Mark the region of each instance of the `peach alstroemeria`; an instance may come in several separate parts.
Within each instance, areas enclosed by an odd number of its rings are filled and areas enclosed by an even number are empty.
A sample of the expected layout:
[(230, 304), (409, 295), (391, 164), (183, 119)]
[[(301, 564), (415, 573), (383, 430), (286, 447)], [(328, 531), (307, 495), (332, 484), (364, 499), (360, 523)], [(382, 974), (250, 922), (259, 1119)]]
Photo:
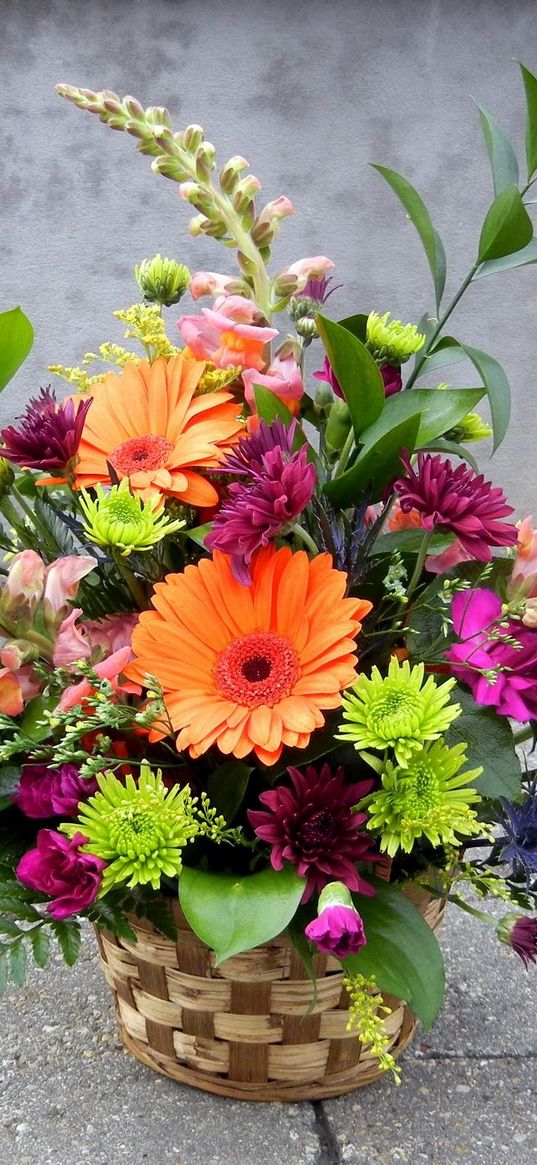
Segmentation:
[(240, 296), (231, 295), (218, 297), (213, 309), (203, 308), (201, 316), (183, 316), (177, 321), (183, 340), (195, 357), (212, 361), (219, 369), (234, 366), (262, 371), (266, 368), (265, 348), (278, 334), (277, 330), (252, 322), (260, 317), (259, 309), (252, 301)]
[(527, 516), (518, 524), (518, 539), (513, 567), (508, 586), (508, 597), (527, 598), (533, 598), (537, 596), (537, 531), (533, 526), (532, 516)]
[[(127, 694), (140, 694), (141, 689), (139, 685), (130, 681), (121, 679), (122, 674), (133, 657), (132, 649), (127, 646), (116, 651), (95, 666), (93, 670), (100, 680), (109, 680), (116, 695)], [(84, 678), (79, 682), (66, 688), (62, 695), (58, 706), (61, 711), (66, 711), (82, 702), (94, 691), (88, 679)]]
[(130, 646), (133, 629), (139, 617), (135, 612), (108, 616), (101, 620), (88, 620), (81, 623), (77, 622), (83, 613), (81, 609), (74, 608), (63, 621), (59, 629), (54, 650), (53, 662), (56, 667), (67, 667), (79, 660), (90, 659), (97, 662), (123, 648)]
[(68, 609), (68, 605), (75, 599), (79, 582), (97, 566), (98, 562), (94, 557), (87, 555), (72, 555), (59, 558), (47, 567), (45, 573), (45, 583), (43, 596), (45, 621), (48, 626), (56, 627)]
[(29, 548), (14, 555), (10, 563), (7, 577), (2, 589), (0, 597), (0, 619), (5, 620), (10, 624), (21, 621), (31, 622), (42, 597), (45, 581), (45, 564), (38, 554)]
[(266, 373), (257, 372), (252, 369), (245, 369), (241, 375), (245, 386), (245, 398), (250, 408), (255, 412), (255, 401), (254, 388), (256, 384), (268, 389), (276, 395), (288, 408), (294, 416), (298, 413), (300, 406), (300, 401), (304, 391), (302, 375), (296, 359), (291, 355), (283, 358), (276, 355)]
[(36, 679), (31, 665), (25, 662), (28, 653), (25, 649), (26, 645), (17, 641), (6, 641), (0, 650), (0, 713), (9, 716), (17, 716), (23, 711), (26, 703), (39, 693), (40, 685)]
[[(229, 289), (235, 289), (241, 281), (236, 278), (221, 273), (209, 271), (196, 271), (191, 276), (189, 287), (190, 294), (193, 300), (206, 296), (211, 295), (215, 297), (227, 297), (234, 292)], [(245, 282), (243, 287), (248, 288)]]

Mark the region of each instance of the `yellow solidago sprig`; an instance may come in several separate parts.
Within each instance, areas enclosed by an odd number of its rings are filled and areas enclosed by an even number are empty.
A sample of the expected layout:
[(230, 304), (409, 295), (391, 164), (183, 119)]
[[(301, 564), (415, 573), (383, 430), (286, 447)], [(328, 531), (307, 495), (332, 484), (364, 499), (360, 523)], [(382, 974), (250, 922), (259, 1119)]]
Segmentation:
[(363, 672), (354, 687), (342, 695), (344, 724), (340, 727), (338, 738), (353, 743), (357, 751), (393, 749), (399, 766), (407, 765), (416, 750), (420, 750), (425, 742), (438, 739), (461, 713), (461, 705), (450, 702), (450, 694), (455, 684), (452, 678), (439, 685), (431, 675), (425, 680), (423, 663), (411, 666), (407, 659), (400, 664), (395, 655), (390, 662), (387, 675), (383, 677), (377, 667), (373, 666), (370, 678)]
[(133, 339), (141, 344), (148, 359), (152, 363), (157, 357), (162, 356), (168, 359), (180, 353), (180, 349), (171, 343), (167, 335), (159, 303), (142, 303), (132, 305), (128, 308), (115, 311), (114, 316), (127, 326), (124, 335), (126, 339)]
[(349, 995), (350, 1003), (347, 1030), (356, 1032), (363, 1046), (371, 1050), (383, 1071), (391, 1071), (397, 1084), (401, 1081), (401, 1071), (389, 1049), (392, 1042), (387, 1030), (385, 1019), (392, 1011), (383, 1003), (374, 978), (367, 978), (360, 973), (344, 975), (343, 984)]
[(372, 311), (368, 316), (366, 328), (366, 345), (377, 362), (395, 365), (400, 365), (406, 361), (423, 346), (424, 337), (412, 323), (404, 324), (398, 320), (390, 320), (390, 311), (381, 316), (378, 312)]
[(95, 486), (96, 497), (92, 498), (85, 489), (80, 492), (80, 506), (84, 516), (84, 530), (88, 540), (105, 549), (118, 549), (124, 557), (134, 552), (150, 551), (164, 538), (185, 527), (185, 520), (170, 518), (164, 509), (159, 507), (158, 497), (146, 501), (130, 492), (128, 478), (123, 478), (118, 486), (113, 486), (106, 493), (100, 483)]
[(400, 849), (409, 853), (418, 839), (424, 836), (434, 847), (445, 845), (457, 846), (461, 838), (481, 834), (484, 828), (471, 806), (482, 801), (473, 785), (482, 772), (482, 767), (460, 773), (461, 769), (466, 762), (466, 745), (462, 742), (450, 748), (438, 740), (415, 753), (404, 768), (387, 761), (381, 777), (381, 788), (361, 800), (360, 808), (367, 808), (369, 816), (365, 828), (380, 837), (380, 850), (393, 858)]
[(205, 794), (200, 807), (188, 785), (181, 787), (177, 784), (168, 789), (163, 782), (161, 771), (153, 772), (147, 761), (143, 761), (137, 778), (130, 775), (121, 781), (109, 770), (97, 776), (98, 791), (79, 805), (77, 822), (61, 824), (60, 830), (71, 837), (82, 833), (87, 840), (79, 849), (101, 858), (108, 863), (104, 870), (101, 894), (106, 894), (114, 885), (125, 884), (131, 888), (145, 883), (159, 890), (162, 876), (177, 877), (182, 869), (183, 849), (197, 837), (204, 836), (217, 843), (224, 841), (241, 842), (241, 830), (227, 829), (224, 817), (218, 816)]

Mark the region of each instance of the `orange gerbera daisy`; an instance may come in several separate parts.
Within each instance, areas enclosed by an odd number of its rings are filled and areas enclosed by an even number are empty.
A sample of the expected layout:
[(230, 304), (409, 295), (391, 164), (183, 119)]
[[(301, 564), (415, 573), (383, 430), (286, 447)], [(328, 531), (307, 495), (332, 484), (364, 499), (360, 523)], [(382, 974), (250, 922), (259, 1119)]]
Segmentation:
[(284, 746), (305, 748), (313, 731), (324, 724), (322, 710), (339, 707), (341, 691), (356, 679), (355, 637), (372, 603), (354, 598), (345, 598), (346, 573), (333, 569), (330, 555), (322, 554), (310, 561), (305, 552), (267, 546), (253, 557), (250, 586), (239, 583), (233, 575), (230, 558), (218, 552), (155, 586), (153, 609), (142, 614), (131, 639), (135, 658), (126, 670), (130, 678), (143, 682), (148, 673), (159, 679), (179, 750), (189, 749), (194, 759), (216, 744), (221, 752), (241, 758), (253, 752), (267, 766), (277, 762)]
[(132, 490), (144, 499), (171, 495), (194, 507), (212, 507), (219, 499), (212, 483), (200, 474), (199, 469), (217, 467), (229, 445), (243, 427), (230, 392), (220, 391), (193, 396), (206, 363), (177, 355), (167, 362), (162, 356), (153, 362), (128, 363), (120, 375), (110, 373), (90, 391), (93, 401), (85, 422), (78, 451), (79, 457), (75, 472), (77, 487), (89, 487), (99, 483), (110, 483), (110, 464), (118, 478), (128, 477)]

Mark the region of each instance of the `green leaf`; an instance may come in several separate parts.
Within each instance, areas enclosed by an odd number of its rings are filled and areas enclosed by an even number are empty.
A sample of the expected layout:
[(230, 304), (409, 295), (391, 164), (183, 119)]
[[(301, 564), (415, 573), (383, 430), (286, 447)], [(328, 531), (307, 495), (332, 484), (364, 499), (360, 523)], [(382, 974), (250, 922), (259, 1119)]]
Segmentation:
[(523, 65), (519, 62), (525, 90), (527, 113), (525, 143), (528, 174), (528, 182), (537, 169), (537, 78)]
[(193, 528), (192, 528), (185, 532), (189, 538), (202, 548), (205, 549), (205, 538), (212, 528), (212, 524), (207, 522), (206, 524)]
[(255, 874), (242, 877), (226, 874), (207, 873), (198, 869), (184, 868), (179, 879), (180, 903), (188, 922), (199, 938), (215, 951), (218, 965), (233, 956), (270, 940), (283, 931), (295, 914), (304, 891), (304, 880), (297, 877), (294, 866), (287, 864), (280, 872), (270, 868)]
[(468, 768), (483, 766), (483, 775), (475, 782), (477, 791), (483, 796), (495, 799), (503, 796), (510, 800), (516, 799), (520, 793), (522, 775), (519, 762), (515, 751), (512, 731), (508, 719), (498, 715), (496, 709), (476, 704), (471, 693), (458, 684), (451, 694), (451, 700), (462, 705), (462, 715), (451, 725), (446, 736), (446, 743), (450, 746), (463, 742), (467, 744)]
[(282, 420), (286, 426), (290, 425), (293, 419), (292, 415), (289, 410), (276, 394), (269, 389), (263, 386), (253, 383), (253, 388), (257, 413), (261, 419), (265, 420), (269, 424), (278, 418)]
[(10, 974), (12, 979), (16, 986), (21, 987), (24, 985), (26, 978), (26, 951), (22, 941), (14, 944), (10, 949), (9, 958)]
[(493, 451), (497, 450), (505, 437), (509, 424), (511, 409), (511, 397), (509, 383), (502, 367), (493, 357), (482, 351), (465, 344), (460, 344), (460, 346), (472, 362), (482, 378), (489, 400), (494, 437)]
[(498, 195), (511, 185), (518, 186), (519, 172), (517, 159), (512, 146), (505, 132), (493, 116), (482, 107), (478, 106), (482, 128), (489, 157), (493, 177), (494, 189), (495, 194)]
[(21, 765), (4, 765), (0, 767), (0, 800), (5, 797), (8, 804), (11, 804), (11, 794), (14, 793), (19, 783), (21, 774)]
[(35, 963), (39, 968), (43, 968), (47, 965), (50, 955), (50, 937), (48, 931), (42, 927), (37, 927), (29, 932), (29, 936), (32, 949), (33, 958)]
[[(435, 371), (439, 368), (456, 364), (462, 362), (465, 357), (464, 353), (459, 349), (455, 341), (450, 337), (445, 337), (439, 340), (431, 351), (425, 358), (423, 366), (419, 374), (418, 379)], [(417, 353), (418, 358), (421, 353)]]
[(34, 336), (32, 325), (19, 306), (0, 314), (0, 392), (4, 388), (26, 358), (32, 347)]
[(357, 503), (367, 489), (371, 492), (371, 503), (380, 500), (387, 485), (402, 472), (400, 457), (401, 449), (407, 449), (410, 453), (414, 450), (420, 422), (419, 416), (413, 416), (393, 428), (375, 443), (363, 450), (353, 465), (346, 472), (326, 483), (323, 488), (330, 501), (343, 508)]
[(486, 262), (481, 265), (473, 277), (473, 282), (481, 278), (504, 271), (513, 269), (520, 266), (529, 265), (537, 262), (537, 239), (532, 239), (527, 246), (511, 255), (504, 256), (504, 257)]
[(448, 457), (455, 456), (465, 461), (478, 473), (480, 468), (475, 458), (466, 447), (457, 442), (445, 439), (439, 439), (434, 442), (431, 442), (422, 447), (423, 451), (432, 452), (439, 452)]
[(4, 952), (0, 952), (0, 997), (5, 993), (8, 983), (8, 965), (7, 954)]
[(405, 1000), (426, 1028), (430, 1027), (440, 1011), (443, 1001), (445, 981), (443, 959), (436, 937), (418, 910), (398, 888), (375, 880), (375, 897), (353, 896), (355, 905), (364, 922), (367, 944), (356, 954), (342, 961), (346, 970), (374, 977), (381, 990)]
[(17, 924), (13, 921), (11, 919), (0, 917), (0, 934), (3, 934), (11, 938), (19, 938), (21, 935), (21, 931)]
[(486, 215), (481, 232), (478, 251), (478, 262), (494, 260), (524, 249), (533, 237), (533, 224), (523, 203), (521, 195), (517, 187), (513, 185), (504, 190), (495, 199)]
[[(418, 554), (422, 546), (424, 535), (423, 529), (415, 528), (392, 532), (383, 535), (377, 539), (370, 553), (371, 559), (386, 554), (391, 555), (396, 551), (411, 554)], [(454, 542), (454, 535), (433, 534), (429, 544), (429, 554), (439, 554), (445, 551)]]
[(229, 824), (233, 821), (243, 801), (253, 767), (238, 761), (228, 761), (212, 770), (208, 780), (207, 790), (211, 803)]
[(44, 721), (44, 712), (51, 711), (58, 705), (57, 697), (36, 696), (27, 704), (22, 718), (20, 727), (22, 732), (32, 740), (38, 742), (50, 735), (51, 729), (48, 723)]
[(361, 342), (365, 344), (366, 338), (368, 314), (362, 313), (357, 313), (344, 318), (338, 321), (339, 325), (345, 328), (358, 338)]
[(421, 239), (426, 255), (434, 282), (437, 312), (441, 301), (445, 285), (446, 271), (446, 257), (442, 242), (432, 223), (429, 213), (421, 197), (412, 185), (404, 178), (394, 171), (383, 166), (372, 164), (374, 168), (380, 173), (392, 188), (407, 212)]
[(316, 318), (317, 327), (331, 366), (342, 390), (351, 415), (355, 434), (358, 439), (362, 431), (374, 422), (380, 415), (384, 406), (385, 395), (383, 381), (378, 366), (368, 350), (358, 338), (344, 326), (319, 314)]
[(58, 942), (64, 961), (69, 966), (74, 966), (79, 956), (81, 944), (81, 935), (80, 924), (74, 920), (64, 921), (54, 920), (51, 925)]
[(411, 417), (419, 416), (419, 425), (415, 448), (419, 448), (452, 429), (472, 410), (485, 394), (485, 389), (481, 387), (464, 389), (413, 389), (395, 394), (387, 399), (382, 414), (376, 422), (361, 434), (365, 449), (374, 444), (392, 428)]

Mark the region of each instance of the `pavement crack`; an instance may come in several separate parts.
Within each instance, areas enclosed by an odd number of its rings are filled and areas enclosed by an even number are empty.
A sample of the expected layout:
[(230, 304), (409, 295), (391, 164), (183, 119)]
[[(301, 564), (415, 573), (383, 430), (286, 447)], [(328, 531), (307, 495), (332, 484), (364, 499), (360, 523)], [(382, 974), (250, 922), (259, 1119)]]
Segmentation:
[(518, 1061), (537, 1060), (537, 1051), (526, 1051), (521, 1053), (515, 1052), (490, 1053), (486, 1052), (478, 1053), (440, 1052), (420, 1053), (420, 1055), (415, 1057), (416, 1062), (436, 1060), (439, 1061), (470, 1061), (474, 1062), (489, 1061)]
[(327, 1115), (322, 1101), (311, 1101), (314, 1115), (314, 1130), (318, 1138), (320, 1151), (315, 1165), (342, 1165), (342, 1160), (340, 1146)]

